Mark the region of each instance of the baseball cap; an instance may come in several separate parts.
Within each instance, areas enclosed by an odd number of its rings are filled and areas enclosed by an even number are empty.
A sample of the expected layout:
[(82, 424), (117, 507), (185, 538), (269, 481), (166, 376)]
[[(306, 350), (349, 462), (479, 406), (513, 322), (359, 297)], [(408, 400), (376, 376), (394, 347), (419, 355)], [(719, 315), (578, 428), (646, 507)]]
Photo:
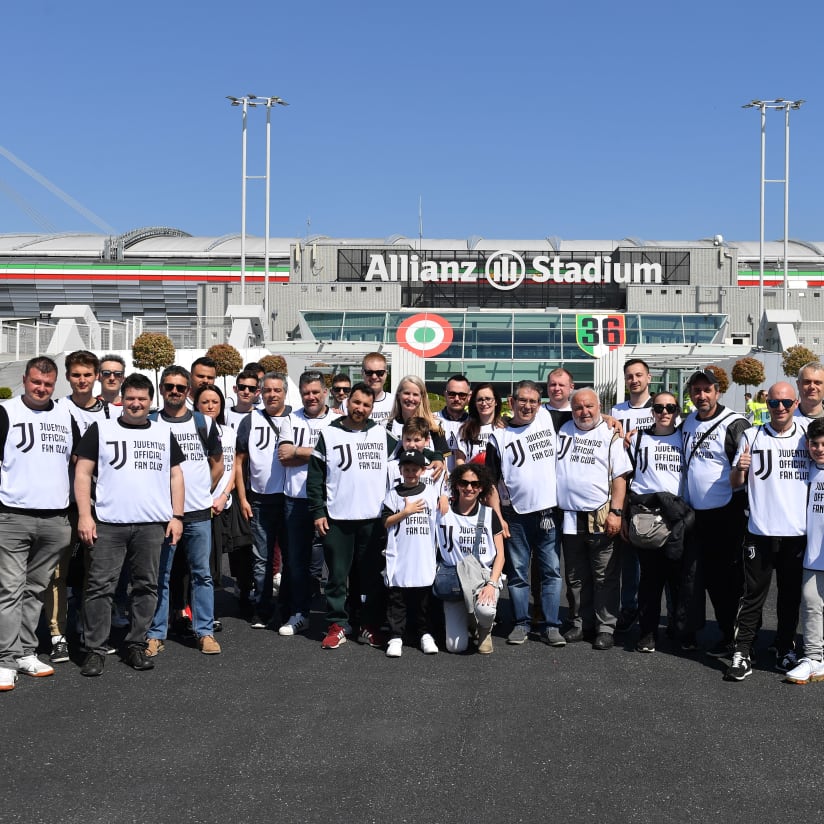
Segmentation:
[(424, 468), (427, 464), (427, 461), (423, 453), (417, 450), (409, 450), (400, 453), (398, 460), (399, 464), (407, 463), (411, 463)]
[(718, 386), (719, 382), (717, 377), (712, 370), (707, 369), (703, 369), (695, 372), (691, 375), (687, 382), (687, 387), (692, 387), (694, 383), (701, 380), (705, 381), (713, 385)]

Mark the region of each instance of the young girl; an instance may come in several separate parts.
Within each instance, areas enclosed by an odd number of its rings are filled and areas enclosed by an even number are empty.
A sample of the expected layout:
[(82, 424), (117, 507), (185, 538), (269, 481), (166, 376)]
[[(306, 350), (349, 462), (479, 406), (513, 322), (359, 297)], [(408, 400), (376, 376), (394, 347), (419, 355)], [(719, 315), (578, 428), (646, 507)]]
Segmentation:
[(479, 503), (491, 491), (492, 485), (489, 475), (483, 467), (475, 464), (461, 464), (454, 469), (450, 477), (450, 486), (453, 492), (453, 504), (446, 514), (438, 514), (436, 521), (436, 538), (441, 561), (455, 567), (463, 556), (472, 554), (479, 529), (478, 558), (486, 569), (488, 581), (475, 595), (473, 613), (468, 613), (465, 601), (443, 602), (446, 633), (446, 649), (450, 652), (464, 652), (468, 647), (470, 618), (477, 627), (478, 653), (488, 654), (493, 652), (491, 632), (495, 617), (499, 592), (502, 586), (501, 575), (504, 563), (504, 550), (502, 528), (499, 518), (490, 508)]

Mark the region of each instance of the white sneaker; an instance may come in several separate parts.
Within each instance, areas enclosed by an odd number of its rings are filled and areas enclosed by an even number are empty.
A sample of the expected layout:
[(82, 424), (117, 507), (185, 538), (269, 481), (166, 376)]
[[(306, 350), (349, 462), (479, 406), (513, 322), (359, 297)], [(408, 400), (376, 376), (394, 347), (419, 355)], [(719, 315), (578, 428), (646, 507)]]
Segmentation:
[(55, 671), (52, 666), (43, 662), (35, 655), (30, 655), (17, 659), (18, 668), (18, 672), (35, 677), (43, 677), (53, 675)]
[(9, 691), (14, 689), (17, 679), (17, 671), (7, 667), (0, 667), (0, 691)]
[(420, 642), (420, 647), (424, 654), (436, 654), (439, 650), (437, 645), (432, 635), (428, 633), (422, 636)]
[(386, 653), (386, 657), (399, 658), (402, 656), (402, 638), (393, 638), (389, 640)]
[(287, 622), (279, 628), (278, 633), (282, 636), (291, 636), (309, 629), (309, 620), (301, 613), (297, 613), (289, 618)]
[(786, 673), (785, 680), (790, 683), (801, 684), (824, 681), (824, 662), (812, 660), (806, 657), (802, 657), (795, 668)]

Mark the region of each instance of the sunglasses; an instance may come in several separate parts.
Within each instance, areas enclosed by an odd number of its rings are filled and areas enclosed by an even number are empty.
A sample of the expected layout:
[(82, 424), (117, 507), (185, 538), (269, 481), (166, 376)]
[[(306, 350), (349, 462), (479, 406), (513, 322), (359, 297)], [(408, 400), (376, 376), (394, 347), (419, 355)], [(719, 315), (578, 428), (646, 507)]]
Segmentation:
[(781, 406), (788, 410), (791, 409), (795, 402), (793, 399), (768, 399), (767, 402), (768, 407), (772, 409), (777, 409)]
[(457, 481), (457, 486), (460, 488), (475, 488), (480, 489), (482, 486), (481, 481), (462, 480)]
[(110, 377), (123, 378), (124, 376), (124, 371), (106, 370), (102, 370), (100, 374), (104, 378), (112, 378)]
[(678, 410), (678, 406), (673, 403), (669, 403), (665, 404), (653, 404), (652, 408), (654, 413), (658, 414), (662, 414), (666, 412), (670, 414), (675, 414)]
[(169, 393), (187, 393), (189, 388), (187, 384), (180, 384), (165, 382), (161, 385), (165, 391)]
[(469, 398), (469, 393), (452, 391), (447, 391), (446, 394), (447, 397), (465, 400)]
[(256, 385), (246, 385), (240, 384), (236, 386), (237, 392), (256, 392), (258, 388)]
[(384, 378), (386, 374), (386, 370), (375, 370), (363, 369), (364, 376), (369, 377), (377, 377)]
[(350, 394), (351, 388), (350, 386), (338, 385), (340, 386), (333, 386), (332, 391), (337, 394), (338, 393), (342, 393), (347, 395)]

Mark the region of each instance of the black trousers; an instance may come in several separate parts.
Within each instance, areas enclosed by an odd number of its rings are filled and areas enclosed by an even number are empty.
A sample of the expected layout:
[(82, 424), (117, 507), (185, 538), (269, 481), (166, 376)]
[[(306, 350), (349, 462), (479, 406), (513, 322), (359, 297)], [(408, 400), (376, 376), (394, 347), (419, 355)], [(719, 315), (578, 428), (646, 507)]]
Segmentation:
[(388, 596), (387, 617), (391, 638), (402, 638), (407, 627), (407, 610), (412, 610), (415, 621), (415, 634), (419, 638), (428, 633), (433, 633), (429, 621), (429, 610), (432, 587), (388, 587)]
[(777, 595), (777, 630), (775, 644), (778, 652), (783, 653), (793, 648), (799, 617), (803, 568), (803, 558), (807, 536), (773, 537), (747, 534), (743, 547), (744, 591), (739, 603), (735, 627), (735, 649), (745, 654), (749, 653), (761, 624), (763, 607), (767, 598), (774, 568), (776, 573)]
[(739, 601), (743, 591), (743, 579), (741, 552), (746, 524), (745, 508), (748, 497), (743, 493), (734, 493), (730, 502), (721, 508), (695, 510), (695, 525), (685, 541), (681, 587), (682, 598), (677, 615), (679, 633), (683, 636), (693, 635), (704, 626), (706, 595), (710, 598), (723, 639), (733, 640), (735, 620)]
[(640, 578), (638, 590), (639, 622), (640, 636), (657, 635), (657, 629), (660, 622), (662, 597), (665, 586), (668, 586), (673, 610), (677, 613), (680, 595), (682, 572), (682, 559), (674, 560), (667, 557), (663, 549), (640, 548), (633, 545), (632, 549), (636, 552), (640, 566)]

